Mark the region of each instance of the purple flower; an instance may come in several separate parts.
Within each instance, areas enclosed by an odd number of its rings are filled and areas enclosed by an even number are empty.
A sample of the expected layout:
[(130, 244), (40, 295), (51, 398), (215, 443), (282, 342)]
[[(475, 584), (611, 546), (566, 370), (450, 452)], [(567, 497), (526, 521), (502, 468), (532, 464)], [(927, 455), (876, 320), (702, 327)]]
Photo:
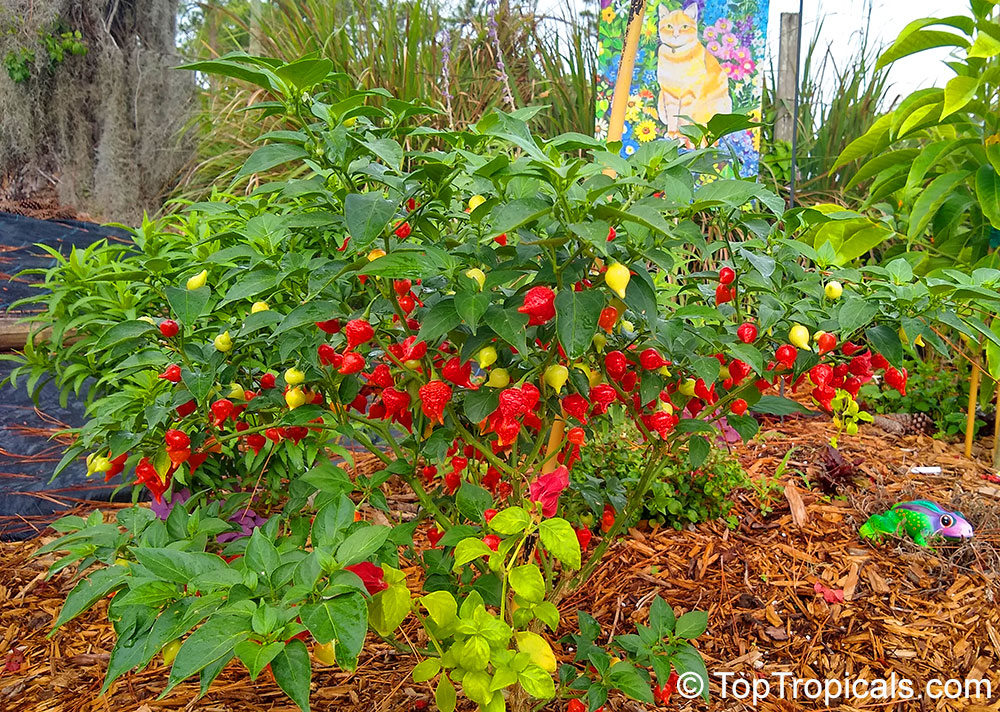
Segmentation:
[(250, 536), (254, 528), (263, 525), (267, 520), (248, 507), (237, 510), (228, 520), (235, 523), (240, 526), (240, 531), (222, 533), (217, 536), (217, 542), (221, 544), (230, 542), (243, 537)]
[(158, 501), (154, 499), (151, 503), (151, 509), (162, 521), (167, 519), (174, 506), (182, 504), (191, 498), (191, 493), (186, 487), (180, 490), (172, 493), (168, 503), (165, 499)]

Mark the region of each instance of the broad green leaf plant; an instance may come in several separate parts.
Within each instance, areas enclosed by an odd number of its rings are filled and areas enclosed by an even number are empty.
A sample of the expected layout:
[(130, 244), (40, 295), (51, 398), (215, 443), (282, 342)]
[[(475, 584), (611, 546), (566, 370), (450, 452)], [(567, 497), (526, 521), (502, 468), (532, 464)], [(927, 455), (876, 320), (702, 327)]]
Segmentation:
[[(241, 174), (256, 181), (269, 167), (295, 162), (300, 178), (258, 183), (243, 196), (226, 193), (135, 229), (133, 244), (101, 244), (61, 256), (45, 271), (37, 328), (9, 377), (34, 392), (46, 382), (89, 403), (87, 421), (55, 471), (86, 455), (89, 472), (133, 488), (136, 504), (105, 523), (100, 514), (56, 522), (60, 537), (39, 552), (66, 552), (51, 571), (72, 570), (79, 579), (56, 622), (59, 627), (111, 595), (108, 616), (117, 634), (104, 687), (163, 652), (172, 666), (166, 689), (197, 675), (203, 695), (225, 666), (237, 659), (254, 678), (268, 671), (299, 708), (307, 711), (313, 664), (354, 669), (373, 635), (414, 656), (414, 683), (431, 688), (441, 711), (451, 712), (461, 695), (488, 711), (533, 709), (546, 700), (582, 696), (595, 711), (612, 691), (646, 702), (667, 688), (673, 673), (707, 674), (694, 642), (706, 628), (706, 615), (652, 601), (648, 623), (605, 650), (598, 626), (583, 613), (572, 663), (550, 641), (565, 628), (559, 607), (565, 592), (584, 585), (671, 462), (699, 468), (711, 454), (722, 426), (753, 438), (760, 414), (849, 406), (861, 385), (880, 371), (891, 386), (905, 391), (904, 354), (917, 336), (946, 352), (935, 325), (975, 330), (956, 316), (960, 294), (945, 281), (922, 282), (905, 262), (882, 269), (855, 270), (796, 239), (805, 222), (800, 213), (782, 219), (782, 200), (754, 183), (732, 180), (694, 181), (718, 160), (712, 147), (681, 153), (672, 142), (647, 143), (627, 161), (599, 141), (572, 133), (543, 139), (529, 132), (530, 111), (491, 114), (461, 132), (429, 129), (420, 120), (431, 110), (355, 87), (320, 58), (291, 62), (234, 55), (193, 67), (257, 84), (269, 96), (255, 111), (283, 114), (294, 129), (266, 134)], [(583, 512), (567, 506), (568, 474), (597, 426), (611, 416), (635, 425), (639, 468), (619, 511)], [(353, 452), (368, 450), (377, 466), (352, 471)], [(415, 516), (392, 506), (400, 491), (415, 496)], [(798, 401), (774, 394), (781, 380)], [(708, 273), (699, 266), (711, 258), (723, 267)]]

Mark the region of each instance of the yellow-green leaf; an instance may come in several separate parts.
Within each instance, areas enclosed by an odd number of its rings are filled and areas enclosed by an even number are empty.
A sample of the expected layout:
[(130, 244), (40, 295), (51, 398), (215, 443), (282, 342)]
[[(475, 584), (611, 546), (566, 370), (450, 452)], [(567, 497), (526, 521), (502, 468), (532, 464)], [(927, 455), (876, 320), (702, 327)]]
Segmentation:
[(974, 77), (962, 76), (957, 76), (948, 81), (944, 91), (944, 102), (941, 117), (943, 119), (965, 107), (973, 98), (979, 85), (978, 79)]
[(519, 651), (528, 654), (532, 662), (548, 672), (554, 672), (557, 667), (557, 661), (550, 645), (541, 635), (528, 631), (515, 632), (515, 638)]

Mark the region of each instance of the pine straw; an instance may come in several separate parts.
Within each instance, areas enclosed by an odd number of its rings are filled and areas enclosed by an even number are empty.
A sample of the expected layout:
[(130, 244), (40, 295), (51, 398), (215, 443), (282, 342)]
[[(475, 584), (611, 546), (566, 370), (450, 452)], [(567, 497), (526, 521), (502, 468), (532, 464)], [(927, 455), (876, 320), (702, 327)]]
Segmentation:
[[(641, 528), (614, 548), (592, 580), (562, 602), (562, 633), (571, 632), (578, 607), (600, 619), (606, 637), (627, 633), (648, 614), (648, 602), (658, 594), (679, 610), (707, 609), (711, 627), (698, 643), (713, 676), (711, 710), (744, 710), (752, 707), (734, 699), (720, 700), (717, 673), (726, 672), (762, 677), (785, 671), (801, 678), (879, 679), (894, 673), (921, 686), (930, 678), (988, 678), (993, 683), (993, 699), (946, 701), (833, 701), (832, 709), (1000, 711), (1000, 677), (995, 664), (1000, 657), (1000, 612), (995, 601), (998, 589), (1000, 490), (981, 478), (990, 471), (979, 461), (964, 460), (958, 447), (920, 436), (897, 438), (882, 436), (872, 429), (841, 443), (847, 460), (865, 459), (857, 486), (842, 497), (829, 498), (805, 487), (822, 465), (821, 452), (831, 434), (828, 424), (799, 420), (767, 424), (760, 439), (737, 452), (755, 481), (755, 489), (738, 495), (739, 528), (731, 530), (716, 522), (682, 530)], [(121, 679), (105, 697), (97, 698), (114, 634), (103, 618), (106, 604), (67, 625), (49, 641), (45, 637), (71, 584), (67, 574), (43, 581), (48, 559), (27, 559), (35, 543), (16, 543), (0, 547), (0, 651), (20, 650), (25, 658), (18, 672), (0, 672), (0, 712), (67, 712), (107, 710), (237, 712), (261, 710), (292, 712), (295, 708), (264, 674), (253, 684), (239, 664), (230, 665), (200, 702), (195, 684), (182, 684), (163, 701), (155, 701), (168, 675), (161, 663)], [(416, 700), (431, 700), (430, 690), (407, 677), (416, 659), (397, 655), (390, 646), (370, 640), (357, 671), (349, 673), (316, 667), (313, 677), (314, 710), (410, 710)], [(900, 499), (931, 498), (946, 506), (959, 507), (977, 529), (975, 541), (926, 551), (906, 541), (873, 547), (858, 540), (856, 530), (866, 517)], [(796, 703), (771, 698), (758, 708), (768, 710), (825, 709), (800, 697)], [(827, 604), (816, 585), (843, 593), (843, 603)], [(909, 475), (913, 465), (942, 467), (941, 475)], [(645, 707), (613, 697), (609, 710), (639, 710)], [(789, 447), (795, 447), (780, 483), (773, 476)], [(419, 633), (413, 623), (404, 626), (404, 636), (412, 640)], [(706, 709), (676, 698), (679, 709)], [(573, 652), (556, 645), (565, 659)], [(774, 510), (762, 516), (761, 503)]]

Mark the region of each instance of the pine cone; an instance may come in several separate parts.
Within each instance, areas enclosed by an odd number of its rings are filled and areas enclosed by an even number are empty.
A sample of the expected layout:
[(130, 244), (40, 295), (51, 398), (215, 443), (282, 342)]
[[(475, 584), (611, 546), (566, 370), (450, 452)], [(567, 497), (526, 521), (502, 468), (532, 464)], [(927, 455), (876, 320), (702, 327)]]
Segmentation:
[(895, 435), (932, 434), (936, 429), (934, 422), (926, 413), (895, 413), (875, 415), (872, 422), (887, 432)]

